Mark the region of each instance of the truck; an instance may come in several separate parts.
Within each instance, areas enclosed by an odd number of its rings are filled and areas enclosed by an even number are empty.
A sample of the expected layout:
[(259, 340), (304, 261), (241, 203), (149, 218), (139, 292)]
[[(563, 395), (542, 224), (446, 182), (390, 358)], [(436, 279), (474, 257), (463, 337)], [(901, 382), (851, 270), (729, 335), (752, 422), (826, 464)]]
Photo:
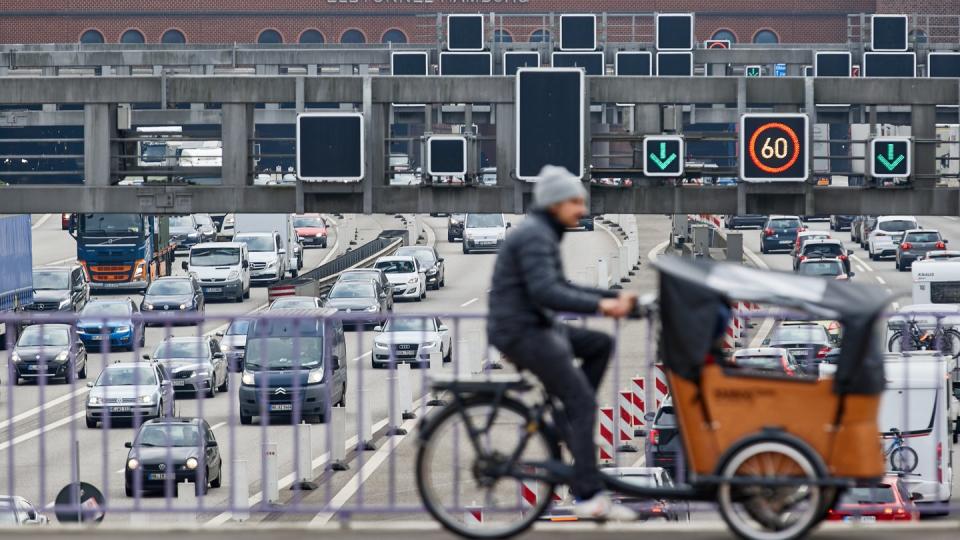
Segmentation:
[[(234, 236), (244, 233), (271, 233), (275, 232), (280, 235), (281, 247), (287, 259), (285, 266), (290, 272), (292, 277), (296, 277), (299, 271), (303, 266), (303, 250), (294, 226), (293, 214), (234, 214)], [(251, 260), (255, 256), (251, 255)]]
[(155, 278), (172, 274), (175, 243), (171, 241), (166, 218), (143, 214), (124, 214), (89, 213), (75, 215), (71, 224), (70, 233), (77, 241), (77, 260), (84, 269), (92, 290), (130, 290), (143, 291)]
[[(33, 303), (33, 286), (31, 220), (28, 214), (0, 216), (0, 285), (0, 311), (7, 313), (20, 311)], [(7, 329), (0, 323), (4, 333)]]

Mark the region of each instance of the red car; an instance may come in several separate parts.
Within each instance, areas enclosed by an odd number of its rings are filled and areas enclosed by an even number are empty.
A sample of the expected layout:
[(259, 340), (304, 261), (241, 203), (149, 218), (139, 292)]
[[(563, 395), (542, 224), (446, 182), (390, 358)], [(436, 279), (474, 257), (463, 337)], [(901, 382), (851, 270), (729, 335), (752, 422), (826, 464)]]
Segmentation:
[(834, 508), (828, 511), (827, 520), (868, 522), (879, 521), (915, 521), (920, 519), (920, 513), (900, 478), (896, 476), (887, 476), (881, 482), (874, 486), (849, 488), (840, 498)]
[(305, 247), (309, 245), (323, 248), (327, 248), (327, 228), (326, 223), (322, 217), (318, 214), (300, 214), (293, 217), (293, 224), (301, 243)]

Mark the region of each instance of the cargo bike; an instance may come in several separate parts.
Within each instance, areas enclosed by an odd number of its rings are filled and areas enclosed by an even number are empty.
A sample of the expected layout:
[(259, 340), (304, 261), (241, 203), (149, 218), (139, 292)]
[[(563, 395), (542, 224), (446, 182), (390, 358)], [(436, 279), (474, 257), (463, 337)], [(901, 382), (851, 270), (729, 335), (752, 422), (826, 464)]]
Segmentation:
[[(653, 317), (659, 328), (658, 360), (663, 362), (680, 429), (687, 472), (686, 482), (662, 488), (605, 473), (605, 486), (613, 493), (628, 497), (713, 502), (730, 529), (743, 539), (782, 540), (801, 537), (822, 520), (845, 488), (873, 484), (886, 473), (876, 420), (885, 380), (882, 355), (874, 337), (874, 330), (889, 300), (883, 291), (864, 285), (782, 273), (764, 272), (736, 265), (663, 258), (656, 263), (659, 274), (659, 299), (638, 306), (639, 316)], [(572, 479), (572, 467), (563, 462), (560, 443), (563, 407), (549, 399), (532, 379), (523, 374), (433, 379), (433, 388), (444, 395), (448, 404), (421, 421), (415, 473), (418, 490), (426, 510), (448, 530), (469, 538), (502, 538), (516, 535), (530, 526), (546, 512), (558, 488)], [(724, 362), (718, 353), (716, 337), (732, 314), (732, 299), (803, 312), (813, 318), (838, 320), (844, 328), (834, 379), (799, 378), (739, 369)]]

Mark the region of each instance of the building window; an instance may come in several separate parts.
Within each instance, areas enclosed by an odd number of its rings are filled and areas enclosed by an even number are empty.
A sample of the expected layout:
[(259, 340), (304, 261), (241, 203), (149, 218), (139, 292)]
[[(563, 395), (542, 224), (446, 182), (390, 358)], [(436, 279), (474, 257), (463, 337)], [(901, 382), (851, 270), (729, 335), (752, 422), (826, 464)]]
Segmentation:
[(765, 29), (759, 31), (754, 35), (753, 39), (753, 43), (762, 44), (775, 44), (779, 43), (779, 39), (776, 33), (771, 30)]
[(82, 33), (78, 42), (87, 44), (94, 43), (104, 43), (104, 39), (103, 34), (99, 31), (95, 29), (89, 29)]
[(145, 42), (144, 36), (139, 30), (131, 29), (126, 31), (122, 34), (120, 39), (120, 43), (126, 43), (141, 44)]
[(731, 31), (726, 29), (722, 29), (716, 31), (711, 37), (712, 40), (728, 40), (732, 44), (736, 43), (737, 41), (736, 35)]
[(551, 38), (550, 30), (544, 29), (538, 29), (531, 34), (529, 41), (532, 42), (549, 42)]
[(301, 33), (299, 39), (299, 43), (304, 44), (321, 44), (326, 43), (323, 34), (319, 30), (313, 29), (308, 29)]
[(169, 29), (162, 34), (161, 39), (161, 43), (166, 44), (180, 44), (187, 43), (184, 34), (180, 31), (176, 29)]
[(924, 44), (928, 42), (927, 34), (923, 30), (919, 29), (915, 29), (910, 31), (909, 38), (910, 42), (916, 44)]
[(390, 43), (403, 44), (407, 43), (407, 38), (406, 34), (402, 31), (398, 29), (391, 29), (385, 32), (381, 40), (382, 43)]
[(508, 31), (500, 29), (495, 29), (493, 35), (493, 41), (499, 43), (509, 43), (513, 42), (512, 36)]
[(361, 44), (366, 43), (366, 39), (363, 33), (356, 29), (349, 29), (343, 33), (341, 37), (340, 42), (346, 44)]
[(259, 35), (257, 39), (257, 43), (264, 44), (278, 44), (283, 43), (283, 38), (281, 34), (277, 31), (272, 29), (264, 29)]

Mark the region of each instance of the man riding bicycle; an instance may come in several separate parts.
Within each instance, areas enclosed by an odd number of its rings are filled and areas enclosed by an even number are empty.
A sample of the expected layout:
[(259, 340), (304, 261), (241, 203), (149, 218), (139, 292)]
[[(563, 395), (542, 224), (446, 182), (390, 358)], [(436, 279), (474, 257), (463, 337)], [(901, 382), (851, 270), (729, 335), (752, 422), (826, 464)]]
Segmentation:
[[(490, 293), (487, 325), (488, 341), (507, 356), (510, 362), (536, 376), (550, 395), (561, 401), (569, 424), (564, 431), (565, 441), (574, 459), (575, 477), (571, 487), (576, 500), (575, 511), (579, 517), (599, 519), (627, 520), (636, 518), (632, 510), (614, 503), (603, 490), (603, 482), (597, 467), (594, 440), (597, 406), (595, 397), (615, 344), (608, 334), (576, 326), (561, 324), (556, 319), (556, 312), (598, 314), (621, 319), (632, 310), (636, 301), (636, 294), (585, 287), (570, 283), (564, 275), (559, 244), (566, 229), (578, 226), (581, 218), (587, 215), (586, 192), (581, 182), (564, 168), (549, 166), (543, 168), (534, 189), (533, 211), (505, 240), (496, 261)], [(574, 357), (582, 359), (580, 367), (574, 365)]]

